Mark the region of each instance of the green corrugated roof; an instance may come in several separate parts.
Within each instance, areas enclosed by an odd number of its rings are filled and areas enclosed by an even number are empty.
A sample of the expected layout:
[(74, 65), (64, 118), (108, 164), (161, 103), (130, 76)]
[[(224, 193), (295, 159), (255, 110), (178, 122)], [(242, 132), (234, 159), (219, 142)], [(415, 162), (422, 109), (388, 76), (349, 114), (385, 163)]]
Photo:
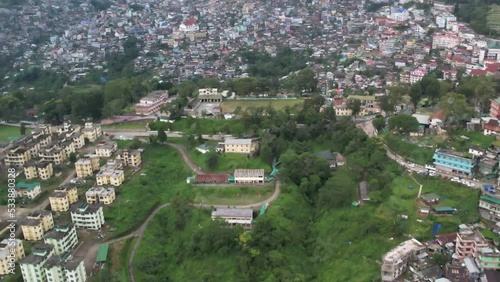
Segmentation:
[(30, 191), (34, 189), (41, 184), (38, 182), (30, 183), (20, 182), (16, 184), (16, 189), (26, 189)]
[(481, 199), (494, 203), (500, 205), (500, 199), (497, 199), (486, 195), (482, 195), (484, 196), (481, 196)]
[(97, 257), (96, 262), (106, 262), (109, 248), (109, 245), (105, 244), (106, 245), (100, 245), (97, 252)]

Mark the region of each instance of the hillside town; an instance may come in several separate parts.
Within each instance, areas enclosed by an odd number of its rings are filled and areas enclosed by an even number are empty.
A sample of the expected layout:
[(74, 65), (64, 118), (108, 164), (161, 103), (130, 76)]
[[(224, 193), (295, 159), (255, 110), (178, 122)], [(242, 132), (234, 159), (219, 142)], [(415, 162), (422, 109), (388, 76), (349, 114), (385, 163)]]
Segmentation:
[[(328, 206), (323, 201), (345, 197), (349, 210), (371, 210), (381, 221), (390, 218), (393, 235), (383, 242), (393, 248), (376, 259), (381, 281), (500, 282), (500, 99), (497, 80), (500, 76), (500, 42), (474, 32), (468, 24), (458, 21), (455, 5), (437, 1), (312, 1), (299, 5), (285, 1), (134, 1), (25, 1), (31, 5), (0, 8), (0, 54), (12, 58), (12, 67), (0, 86), (4, 97), (10, 97), (15, 79), (34, 67), (68, 76), (70, 83), (78, 83), (96, 75), (104, 86), (120, 60), (131, 59), (133, 71), (120, 67), (120, 72), (132, 71), (179, 83), (212, 77), (221, 87), (196, 87), (183, 96), (178, 89), (144, 87), (144, 95), (120, 103), (120, 98), (105, 98), (113, 105), (102, 121), (83, 117), (80, 124), (71, 122), (68, 116), (61, 117), (63, 124), (55, 125), (35, 119), (42, 116), (42, 107), (25, 114), (36, 121), (18, 123), (24, 132), (29, 123), (30, 133), (0, 144), (0, 168), (22, 179), (13, 188), (16, 203), (26, 214), (15, 214), (18, 227), (12, 234), (8, 212), (1, 209), (0, 235), (16, 237), (0, 241), (0, 276), (8, 277), (14, 264), (20, 271), (24, 281), (87, 281), (105, 271), (110, 244), (104, 239), (118, 229), (121, 233), (109, 241), (137, 238), (127, 267), (132, 267), (133, 256), (150, 220), (162, 207), (175, 206), (175, 230), (187, 228), (184, 208), (197, 207), (210, 210), (209, 220), (223, 223), (240, 233), (237, 246), (256, 259), (261, 250), (248, 244), (250, 232), (280, 194), (280, 170), (296, 182), (282, 189), (287, 198), (297, 189), (309, 205)], [(242, 52), (264, 52), (275, 58), (282, 45), (307, 54), (307, 70), (312, 69), (315, 86), (292, 93), (258, 90), (246, 92), (237, 87), (227, 87), (224, 82), (252, 77), (251, 63)], [(164, 196), (143, 189), (153, 204), (141, 211), (142, 221), (124, 229), (120, 222), (128, 223), (126, 202), (137, 204), (127, 191), (154, 186), (152, 178), (162, 179), (161, 190), (194, 188), (209, 191), (223, 199), (222, 204), (214, 204), (208, 192), (195, 192), (188, 204), (176, 202), (182, 193)], [(382, 155), (397, 167), (379, 174), (387, 179), (402, 178), (391, 194), (383, 193), (384, 180), (375, 179), (368, 165), (383, 167), (376, 157), (363, 162), (355, 145), (360, 140), (383, 151)], [(361, 177), (344, 186), (356, 192), (343, 194), (327, 193), (339, 188), (325, 180), (339, 173), (353, 173)], [(362, 129), (365, 135), (334, 135), (347, 130), (342, 122)], [(183, 168), (171, 174), (150, 175), (173, 164)], [(299, 76), (301, 70), (270, 81), (276, 85)], [(286, 114), (280, 115), (270, 102), (298, 103), (278, 109)], [(251, 204), (242, 201), (252, 188), (258, 191)], [(449, 187), (475, 196), (464, 199), (449, 191)], [(323, 165), (328, 169), (310, 177), (301, 176)], [(166, 145), (183, 159), (182, 165), (169, 154)], [(261, 108), (241, 106), (248, 101), (260, 103)], [(230, 122), (240, 122), (238, 130), (228, 130)], [(477, 215), (475, 222), (469, 222), (471, 207)], [(286, 253), (276, 253), (271, 258), (281, 261)], [(381, 231), (371, 225), (364, 235)], [(146, 158), (144, 147), (156, 152)], [(10, 127), (18, 124), (7, 120), (0, 122)], [(141, 260), (141, 272), (151, 265)], [(213, 192), (218, 189), (232, 189), (237, 192)], [(357, 241), (344, 238), (348, 247)], [(346, 149), (334, 147), (344, 141)], [(224, 126), (206, 125), (225, 121)], [(285, 149), (302, 152), (294, 155)]]

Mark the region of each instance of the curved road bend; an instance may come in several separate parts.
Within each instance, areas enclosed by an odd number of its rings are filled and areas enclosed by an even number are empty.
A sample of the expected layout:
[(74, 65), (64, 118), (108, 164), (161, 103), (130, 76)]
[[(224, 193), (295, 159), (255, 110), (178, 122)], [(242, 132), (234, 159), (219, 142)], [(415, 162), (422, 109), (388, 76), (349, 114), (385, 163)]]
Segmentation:
[[(135, 282), (133, 271), (133, 260), (138, 247), (146, 229), (149, 223), (160, 210), (170, 205), (170, 203), (166, 203), (159, 206), (152, 211), (142, 225), (135, 231), (129, 234), (122, 237), (111, 240), (103, 243), (107, 244), (111, 244), (125, 239), (133, 237), (138, 237), (132, 249), (129, 260), (128, 265), (130, 278), (132, 282)], [(277, 199), (281, 192), (280, 187), (281, 183), (279, 179), (275, 179), (275, 190), (272, 196), (264, 200), (253, 204), (245, 205), (238, 205), (232, 206), (235, 208), (247, 208), (258, 209), (263, 205), (272, 202)], [(198, 165), (190, 158), (184, 146), (180, 144), (172, 143), (166, 143), (169, 145), (177, 149), (181, 154), (186, 164), (193, 170), (198, 173), (205, 173), (200, 170)], [(192, 205), (196, 207), (200, 207), (205, 209), (220, 208), (224, 208), (229, 206), (227, 205), (209, 205), (205, 204), (193, 203)]]

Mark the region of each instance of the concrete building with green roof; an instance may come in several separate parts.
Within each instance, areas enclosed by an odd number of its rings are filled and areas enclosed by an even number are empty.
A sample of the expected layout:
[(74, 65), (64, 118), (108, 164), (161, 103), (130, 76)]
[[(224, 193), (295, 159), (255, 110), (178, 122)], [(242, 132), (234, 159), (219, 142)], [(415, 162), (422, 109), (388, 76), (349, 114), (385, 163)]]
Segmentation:
[(494, 194), (491, 194), (487, 195), (482, 195), (479, 200), (479, 209), (481, 217), (482, 217), (488, 220), (495, 222), (495, 223), (500, 222), (500, 198)]
[(26, 197), (30, 199), (33, 199), (37, 197), (41, 192), (41, 187), (39, 182), (28, 183), (22, 182), (18, 182), (15, 187), (17, 194), (18, 197)]

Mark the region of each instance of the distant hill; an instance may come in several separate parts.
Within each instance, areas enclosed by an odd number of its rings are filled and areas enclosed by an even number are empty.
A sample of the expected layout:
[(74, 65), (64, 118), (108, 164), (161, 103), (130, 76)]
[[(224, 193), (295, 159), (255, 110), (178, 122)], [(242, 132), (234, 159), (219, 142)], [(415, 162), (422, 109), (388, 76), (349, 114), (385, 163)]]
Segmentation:
[(447, 0), (446, 3), (456, 5), (454, 13), (460, 20), (469, 24), (474, 31), (492, 38), (500, 38), (500, 4), (499, 0)]

